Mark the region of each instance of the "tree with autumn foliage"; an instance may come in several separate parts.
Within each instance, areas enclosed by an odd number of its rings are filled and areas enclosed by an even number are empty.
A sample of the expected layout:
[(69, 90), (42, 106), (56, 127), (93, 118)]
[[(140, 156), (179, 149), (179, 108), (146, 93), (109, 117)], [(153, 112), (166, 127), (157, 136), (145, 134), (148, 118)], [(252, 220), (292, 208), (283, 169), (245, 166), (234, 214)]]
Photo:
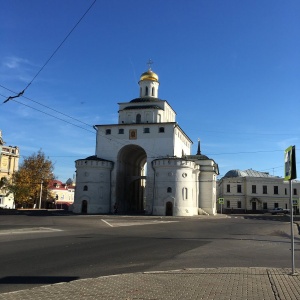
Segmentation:
[(40, 149), (39, 151), (24, 159), (20, 166), (18, 171), (13, 174), (12, 178), (12, 182), (9, 186), (10, 191), (14, 193), (15, 205), (17, 207), (28, 207), (32, 208), (35, 204), (38, 209), (39, 206), (40, 196), (44, 201), (50, 196), (48, 188), (49, 186), (49, 181), (53, 180), (54, 178), (53, 172), (54, 168), (53, 164), (50, 160), (46, 158), (44, 153)]

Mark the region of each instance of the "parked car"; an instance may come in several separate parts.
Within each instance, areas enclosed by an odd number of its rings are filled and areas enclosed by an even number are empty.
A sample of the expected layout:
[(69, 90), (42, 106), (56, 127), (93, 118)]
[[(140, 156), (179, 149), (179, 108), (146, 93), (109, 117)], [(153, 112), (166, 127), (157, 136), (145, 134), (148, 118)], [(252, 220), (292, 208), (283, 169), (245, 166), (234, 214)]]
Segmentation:
[(290, 212), (290, 210), (289, 209), (285, 209), (277, 207), (278, 208), (275, 208), (268, 211), (274, 215), (279, 214), (289, 214)]

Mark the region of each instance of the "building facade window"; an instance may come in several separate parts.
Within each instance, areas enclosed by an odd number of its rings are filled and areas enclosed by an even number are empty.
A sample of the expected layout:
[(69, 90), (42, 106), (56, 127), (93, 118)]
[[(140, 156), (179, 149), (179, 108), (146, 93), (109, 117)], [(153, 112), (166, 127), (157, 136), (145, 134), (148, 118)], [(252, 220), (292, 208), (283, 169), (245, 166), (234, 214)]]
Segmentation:
[(226, 203), (226, 208), (230, 208), (230, 200), (227, 200)]
[(266, 210), (268, 209), (267, 202), (264, 202), (263, 205), (263, 209)]
[(164, 133), (165, 132), (165, 128), (163, 127), (159, 127), (159, 133)]
[(278, 195), (276, 194), (280, 193), (278, 191), (278, 186), (274, 186), (274, 194)]
[(188, 198), (188, 189), (187, 188), (183, 188), (182, 190), (182, 194), (183, 200), (189, 199)]
[(237, 208), (242, 208), (242, 206), (241, 201), (237, 201)]
[(227, 184), (227, 192), (230, 193), (230, 184)]
[(274, 203), (274, 208), (278, 208), (279, 207), (278, 203)]
[(167, 193), (172, 193), (172, 188), (170, 187), (167, 188)]
[(138, 114), (136, 116), (136, 123), (139, 123), (137, 124), (141, 123), (141, 116), (142, 115)]
[(297, 195), (297, 189), (295, 187), (293, 190), (293, 195)]
[(239, 183), (237, 186), (237, 193), (242, 193), (242, 187)]
[(143, 132), (146, 133), (150, 133), (150, 128), (144, 128)]
[(149, 93), (148, 88), (146, 85), (145, 92), (145, 96), (148, 96)]
[(252, 185), (252, 193), (256, 193), (256, 185)]
[(86, 184), (83, 188), (83, 191), (88, 191), (88, 186)]
[(119, 134), (124, 134), (124, 129), (119, 129)]
[(285, 188), (285, 195), (287, 195), (287, 188)]
[(263, 185), (263, 194), (267, 194), (267, 186), (265, 185)]
[(110, 135), (111, 133), (111, 129), (106, 129), (105, 133), (107, 134), (105, 135)]

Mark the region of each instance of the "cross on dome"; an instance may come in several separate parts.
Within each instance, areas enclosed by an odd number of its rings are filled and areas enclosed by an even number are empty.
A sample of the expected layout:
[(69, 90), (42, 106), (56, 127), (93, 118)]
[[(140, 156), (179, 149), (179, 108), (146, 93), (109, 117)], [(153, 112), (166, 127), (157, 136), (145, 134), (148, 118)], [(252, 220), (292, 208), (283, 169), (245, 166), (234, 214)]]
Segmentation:
[(153, 62), (150, 58), (147, 63), (149, 70), (151, 70), (151, 66), (153, 63)]

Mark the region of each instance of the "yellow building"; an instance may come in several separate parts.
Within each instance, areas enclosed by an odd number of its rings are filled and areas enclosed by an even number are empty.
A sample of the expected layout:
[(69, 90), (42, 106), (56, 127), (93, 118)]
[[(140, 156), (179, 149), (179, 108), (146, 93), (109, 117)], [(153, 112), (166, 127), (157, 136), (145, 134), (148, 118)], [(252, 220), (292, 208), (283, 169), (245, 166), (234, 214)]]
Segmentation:
[(0, 129), (0, 178), (1, 182), (0, 191), (0, 209), (6, 208), (9, 209), (15, 208), (14, 200), (14, 196), (11, 192), (9, 195), (5, 185), (5, 180), (10, 181), (14, 172), (18, 170), (19, 158), (19, 148), (15, 146), (6, 146), (3, 140), (2, 136), (2, 132)]

